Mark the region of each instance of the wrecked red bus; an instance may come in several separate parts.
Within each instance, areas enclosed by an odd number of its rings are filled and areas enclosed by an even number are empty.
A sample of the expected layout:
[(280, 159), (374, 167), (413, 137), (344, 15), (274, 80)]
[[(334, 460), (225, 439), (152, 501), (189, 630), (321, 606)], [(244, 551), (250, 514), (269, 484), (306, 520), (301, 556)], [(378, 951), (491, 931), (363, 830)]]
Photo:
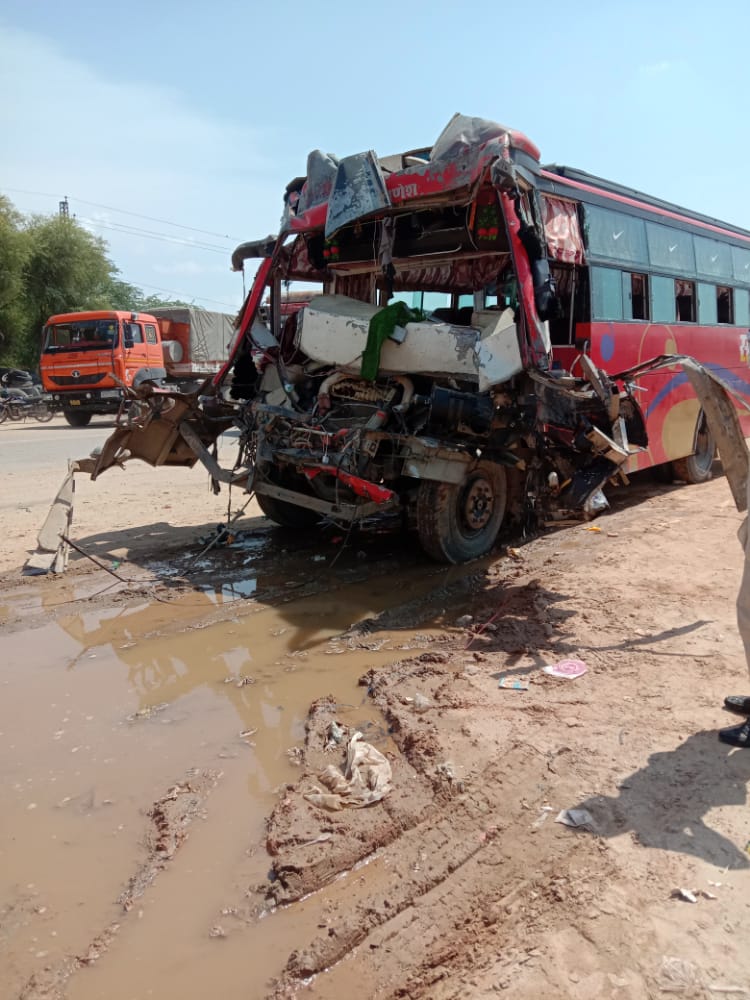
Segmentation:
[[(455, 115), (432, 146), (382, 158), (369, 151), (340, 159), (315, 151), (309, 154), (306, 173), (286, 186), (280, 236), (240, 245), (231, 257), (236, 270), (259, 260), (256, 277), (238, 319), (238, 336), (230, 359), (199, 398), (141, 389), (135, 426), (122, 428), (91, 466), (94, 476), (125, 453), (158, 464), (192, 464), (200, 458), (215, 477), (253, 491), (264, 513), (278, 524), (303, 529), (328, 521), (349, 528), (385, 511), (399, 515), (432, 558), (457, 563), (485, 554), (504, 530), (530, 531), (549, 517), (585, 509), (601, 486), (649, 463), (697, 461), (682, 473), (697, 479), (713, 447), (695, 397), (678, 370), (655, 375), (641, 363), (647, 354), (702, 353), (687, 334), (709, 328), (738, 341), (750, 284), (742, 271), (749, 235), (558, 168), (541, 166), (539, 151), (525, 135), (491, 121)], [(231, 423), (239, 429), (240, 453), (231, 472), (218, 468), (210, 444)], [(697, 297), (715, 286), (716, 323)], [(684, 284), (693, 281), (695, 320), (689, 317)], [(713, 252), (724, 262), (710, 283), (706, 272)], [(693, 257), (664, 257), (690, 240)], [(290, 311), (285, 296), (291, 286), (304, 306)], [(674, 316), (667, 311), (667, 282), (672, 282)], [(731, 324), (724, 303), (726, 287), (732, 289)]]
[[(596, 365), (613, 372), (628, 369), (658, 355), (689, 355), (699, 360), (741, 398), (750, 398), (750, 232), (569, 167), (553, 165), (541, 169), (538, 181), (559, 308), (549, 324), (554, 363), (573, 370), (582, 351), (586, 351)], [(630, 471), (670, 462), (677, 477), (690, 483), (709, 479), (717, 448), (685, 371), (678, 367), (644, 373), (638, 380), (638, 398), (646, 417), (649, 445), (632, 456), (626, 467)]]

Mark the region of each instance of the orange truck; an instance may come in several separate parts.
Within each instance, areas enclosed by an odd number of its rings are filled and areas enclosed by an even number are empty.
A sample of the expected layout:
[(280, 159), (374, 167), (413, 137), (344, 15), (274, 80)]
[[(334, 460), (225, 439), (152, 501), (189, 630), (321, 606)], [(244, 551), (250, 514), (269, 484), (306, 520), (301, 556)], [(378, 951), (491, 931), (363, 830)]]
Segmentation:
[(67, 422), (74, 427), (85, 427), (95, 415), (117, 413), (128, 396), (127, 390), (146, 383), (188, 391), (216, 374), (228, 358), (236, 334), (232, 316), (190, 307), (160, 307), (147, 313), (119, 311), (88, 311), (51, 316), (45, 325), (40, 363), (40, 372), (45, 390), (62, 410)]

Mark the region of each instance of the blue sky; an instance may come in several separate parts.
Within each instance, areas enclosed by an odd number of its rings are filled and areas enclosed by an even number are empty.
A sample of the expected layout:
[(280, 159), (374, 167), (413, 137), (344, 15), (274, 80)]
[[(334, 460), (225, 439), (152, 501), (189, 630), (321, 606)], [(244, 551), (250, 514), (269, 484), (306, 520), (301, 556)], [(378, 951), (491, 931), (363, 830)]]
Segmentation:
[(0, 188), (22, 212), (54, 213), (65, 194), (77, 219), (105, 238), (124, 278), (149, 292), (176, 293), (206, 307), (232, 311), (242, 302), (242, 277), (229, 271), (229, 254), (236, 243), (277, 231), (284, 185), (304, 171), (307, 153), (314, 146), (342, 155), (371, 148), (382, 155), (432, 143), (454, 111), (491, 118), (525, 132), (541, 149), (543, 162), (567, 163), (750, 229), (747, 49), (750, 43), (750, 4), (745, 0), (635, 2), (614, 5), (586, 2), (515, 4), (465, 2), (320, 4), (281, 0), (263, 5), (162, 0), (115, 5), (68, 0), (2, 0), (0, 14)]

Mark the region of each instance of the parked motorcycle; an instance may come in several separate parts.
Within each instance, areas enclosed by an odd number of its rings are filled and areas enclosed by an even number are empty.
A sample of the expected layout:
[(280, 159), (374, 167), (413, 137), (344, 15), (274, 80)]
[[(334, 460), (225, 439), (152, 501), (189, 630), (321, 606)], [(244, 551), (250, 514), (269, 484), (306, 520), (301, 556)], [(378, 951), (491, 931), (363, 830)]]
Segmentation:
[(11, 369), (3, 374), (0, 380), (0, 424), (6, 419), (13, 421), (21, 421), (30, 416), (41, 422), (47, 422), (52, 419), (54, 412), (48, 397), (39, 385), (35, 384), (30, 373), (16, 369)]

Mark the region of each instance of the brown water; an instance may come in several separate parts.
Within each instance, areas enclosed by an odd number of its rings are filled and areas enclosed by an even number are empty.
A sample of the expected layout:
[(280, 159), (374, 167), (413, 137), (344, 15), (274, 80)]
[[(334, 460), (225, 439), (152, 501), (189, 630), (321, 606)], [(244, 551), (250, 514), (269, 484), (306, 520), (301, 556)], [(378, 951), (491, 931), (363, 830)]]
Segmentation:
[[(272, 607), (241, 600), (253, 585), (191, 593), (168, 603), (158, 601), (74, 614), (41, 628), (0, 637), (0, 679), (3, 707), (0, 725), (0, 900), (0, 945), (6, 957), (0, 972), (0, 996), (15, 997), (33, 972), (86, 952), (92, 939), (115, 920), (122, 924), (107, 953), (95, 965), (79, 970), (67, 984), (70, 1000), (139, 1000), (150, 996), (202, 1000), (211, 992), (227, 1000), (263, 997), (268, 977), (279, 972), (301, 927), (315, 929), (321, 902), (314, 898), (258, 921), (249, 921), (246, 889), (265, 880), (269, 863), (263, 845), (264, 820), (283, 786), (299, 775), (286, 752), (303, 741), (305, 720), (311, 700), (330, 694), (339, 702), (344, 722), (361, 727), (381, 726), (356, 681), (370, 666), (381, 665), (425, 644), (430, 630), (378, 632), (365, 636), (372, 648), (351, 648), (340, 636), (350, 625), (424, 594), (445, 579), (417, 570), (401, 574), (396, 589), (391, 575)], [(148, 808), (193, 767), (223, 772), (189, 838), (166, 869), (126, 915), (115, 901), (142, 860)], [(212, 624), (205, 619), (226, 603), (237, 611), (230, 620)], [(227, 936), (212, 937), (209, 931), (218, 924)], [(23, 593), (24, 604), (35, 605), (31, 591)]]

